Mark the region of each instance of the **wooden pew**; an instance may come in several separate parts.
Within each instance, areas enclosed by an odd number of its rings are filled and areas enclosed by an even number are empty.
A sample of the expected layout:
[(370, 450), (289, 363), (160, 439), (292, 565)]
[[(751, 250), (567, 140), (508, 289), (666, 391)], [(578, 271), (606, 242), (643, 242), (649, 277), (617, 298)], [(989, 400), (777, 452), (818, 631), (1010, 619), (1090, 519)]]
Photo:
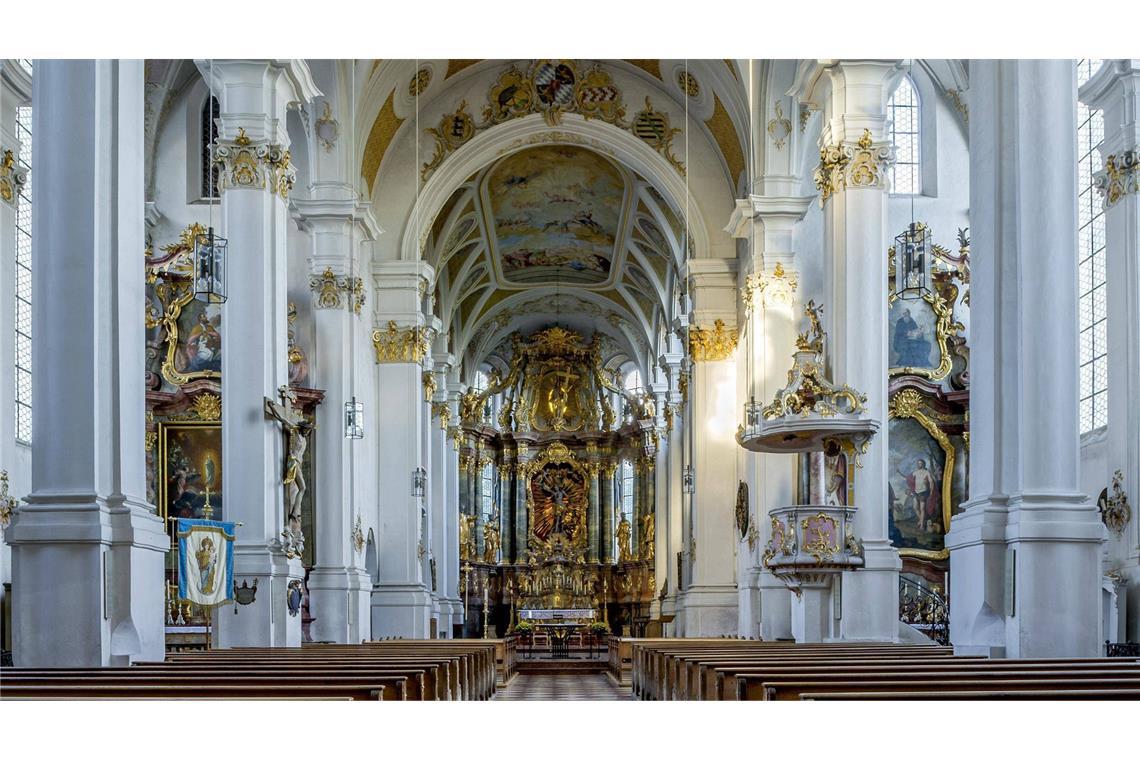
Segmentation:
[(254, 686), (215, 683), (201, 684), (176, 683), (172, 684), (107, 684), (80, 682), (32, 685), (9, 684), (6, 679), (0, 700), (53, 699), (81, 700), (126, 699), (227, 699), (248, 700), (271, 699), (315, 700), (324, 699), (351, 700), (383, 700), (387, 695), (390, 686), (398, 694), (402, 694), (403, 680), (382, 681), (378, 678), (370, 685), (356, 686), (275, 684)]
[(868, 700), (1069, 700), (1140, 700), (1140, 689), (1121, 688), (1104, 690), (1086, 689), (1040, 690), (1036, 689), (1016, 690), (954, 691), (845, 692), (819, 693), (801, 693), (801, 700), (819, 701), (832, 700), (857, 701)]
[[(802, 679), (791, 681), (764, 681), (761, 685), (762, 699), (767, 701), (797, 699), (804, 693), (859, 692), (907, 693), (917, 691), (931, 691), (952, 692), (957, 691), (980, 692), (990, 691), (1009, 692), (1043, 690), (1061, 691), (1070, 689), (1085, 690), (1140, 689), (1140, 673), (1135, 673), (1130, 677), (1108, 671), (1045, 671), (1037, 673), (1023, 671), (1015, 674), (999, 673), (990, 675), (977, 673), (963, 674), (943, 673), (881, 676), (881, 680), (829, 678), (815, 675), (812, 680)], [(738, 680), (738, 694), (749, 689), (751, 682)]]

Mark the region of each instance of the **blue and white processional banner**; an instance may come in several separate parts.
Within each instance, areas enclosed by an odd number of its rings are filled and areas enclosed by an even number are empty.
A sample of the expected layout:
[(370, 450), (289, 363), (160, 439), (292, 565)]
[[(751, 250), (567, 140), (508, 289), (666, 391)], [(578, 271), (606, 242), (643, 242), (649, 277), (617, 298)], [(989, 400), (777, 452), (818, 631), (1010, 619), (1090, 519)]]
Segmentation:
[(203, 607), (213, 607), (233, 600), (233, 542), (235, 535), (235, 523), (200, 519), (177, 519), (177, 534), (179, 557), (179, 597)]

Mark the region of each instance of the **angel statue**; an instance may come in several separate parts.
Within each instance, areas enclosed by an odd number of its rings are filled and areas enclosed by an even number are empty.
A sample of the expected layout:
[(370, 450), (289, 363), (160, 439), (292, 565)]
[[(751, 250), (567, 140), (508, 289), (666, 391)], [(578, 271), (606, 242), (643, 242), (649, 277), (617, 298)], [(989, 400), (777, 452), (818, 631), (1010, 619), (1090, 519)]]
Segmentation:
[(296, 395), (288, 386), (282, 386), (278, 391), (284, 403), (280, 404), (268, 398), (264, 399), (266, 416), (281, 423), (287, 435), (287, 453), (283, 481), (286, 497), (287, 527), (282, 533), (286, 554), (290, 558), (298, 556), (303, 552), (304, 540), (301, 519), (301, 503), (307, 487), (302, 466), (308, 443), (308, 436), (314, 427), (296, 407)]

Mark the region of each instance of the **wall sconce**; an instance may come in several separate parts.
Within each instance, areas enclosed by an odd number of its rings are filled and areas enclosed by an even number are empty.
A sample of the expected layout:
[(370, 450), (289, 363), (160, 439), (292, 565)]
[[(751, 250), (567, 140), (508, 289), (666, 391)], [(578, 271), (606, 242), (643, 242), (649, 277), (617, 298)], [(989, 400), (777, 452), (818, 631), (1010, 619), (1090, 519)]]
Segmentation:
[(412, 473), (412, 497), (425, 497), (426, 487), (427, 474), (425, 469), (421, 467), (417, 467)]
[(685, 465), (682, 474), (682, 489), (684, 494), (691, 494), (695, 493), (694, 476), (692, 465)]
[(214, 235), (214, 230), (211, 225), (206, 234), (197, 235), (195, 239), (194, 262), (194, 299), (211, 304), (221, 304), (227, 300), (226, 286), (226, 258), (229, 240)]
[(356, 400), (354, 395), (350, 401), (345, 402), (344, 407), (344, 436), (348, 439), (363, 439), (364, 435), (363, 414), (363, 403)]

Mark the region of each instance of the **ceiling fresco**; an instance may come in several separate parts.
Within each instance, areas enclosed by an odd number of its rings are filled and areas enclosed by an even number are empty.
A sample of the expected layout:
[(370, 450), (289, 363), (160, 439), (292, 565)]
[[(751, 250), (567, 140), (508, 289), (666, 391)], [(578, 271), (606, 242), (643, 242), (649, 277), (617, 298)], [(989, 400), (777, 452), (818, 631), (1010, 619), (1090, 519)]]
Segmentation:
[(487, 175), (483, 189), (489, 228), (494, 231), (490, 241), (504, 280), (515, 284), (576, 284), (595, 285), (608, 281), (614, 266), (626, 200), (626, 182), (619, 170), (599, 154), (574, 146), (542, 146), (524, 150), (504, 158)]

